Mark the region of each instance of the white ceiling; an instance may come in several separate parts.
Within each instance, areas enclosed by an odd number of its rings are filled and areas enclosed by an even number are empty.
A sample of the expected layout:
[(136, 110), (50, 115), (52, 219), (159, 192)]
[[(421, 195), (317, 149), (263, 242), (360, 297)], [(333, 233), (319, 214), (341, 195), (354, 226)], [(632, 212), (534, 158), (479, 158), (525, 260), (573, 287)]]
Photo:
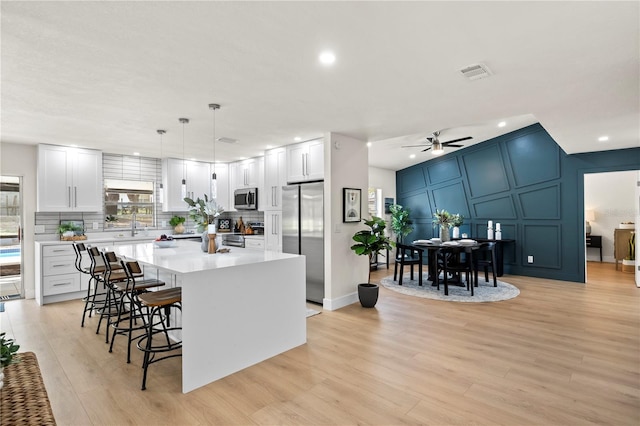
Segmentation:
[[(568, 154), (640, 146), (640, 13), (639, 2), (211, 2), (2, 2), (1, 142), (48, 143), (98, 148), (113, 153), (160, 156), (160, 139), (155, 129), (165, 129), (163, 156), (183, 157), (181, 116), (192, 120), (185, 128), (185, 157), (212, 161), (213, 115), (207, 104), (214, 102), (223, 106), (216, 114), (216, 136), (238, 139), (237, 145), (217, 143), (216, 160), (229, 161), (261, 154), (267, 145), (289, 145), (297, 135), (305, 141), (331, 131), (370, 141), (370, 165), (397, 170), (432, 158), (431, 153), (400, 146), (420, 142), (433, 131), (443, 129), (441, 141), (472, 135), (466, 146), (539, 121)], [(459, 69), (476, 62), (485, 63), (494, 74), (488, 78), (470, 82), (459, 74)], [(317, 54), (328, 47), (338, 56), (334, 67), (321, 66)], [(609, 135), (609, 142), (597, 142), (600, 135)], [(508, 126), (498, 129), (495, 125), (504, 119)]]

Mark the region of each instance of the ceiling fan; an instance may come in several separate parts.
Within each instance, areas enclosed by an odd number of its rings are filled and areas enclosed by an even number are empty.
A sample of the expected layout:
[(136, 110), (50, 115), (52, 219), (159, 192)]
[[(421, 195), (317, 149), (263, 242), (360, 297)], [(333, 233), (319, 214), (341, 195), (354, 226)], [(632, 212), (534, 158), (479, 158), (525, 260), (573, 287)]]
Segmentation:
[(427, 144), (403, 146), (403, 148), (408, 147), (427, 147), (421, 151), (424, 152), (432, 149), (433, 155), (440, 155), (444, 153), (444, 147), (462, 147), (465, 145), (455, 145), (455, 143), (471, 139), (473, 138), (471, 136), (455, 139), (450, 141), (442, 142), (439, 139), (441, 131), (434, 131), (431, 137), (426, 137)]

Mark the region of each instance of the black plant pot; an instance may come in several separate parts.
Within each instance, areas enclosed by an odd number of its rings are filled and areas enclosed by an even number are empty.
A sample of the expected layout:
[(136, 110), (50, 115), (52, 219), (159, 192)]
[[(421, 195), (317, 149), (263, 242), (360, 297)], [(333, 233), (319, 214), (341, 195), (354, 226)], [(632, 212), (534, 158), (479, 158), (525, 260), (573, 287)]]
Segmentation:
[(379, 286), (376, 284), (363, 283), (358, 285), (358, 296), (362, 307), (367, 308), (373, 308), (377, 302), (378, 298), (379, 290)]

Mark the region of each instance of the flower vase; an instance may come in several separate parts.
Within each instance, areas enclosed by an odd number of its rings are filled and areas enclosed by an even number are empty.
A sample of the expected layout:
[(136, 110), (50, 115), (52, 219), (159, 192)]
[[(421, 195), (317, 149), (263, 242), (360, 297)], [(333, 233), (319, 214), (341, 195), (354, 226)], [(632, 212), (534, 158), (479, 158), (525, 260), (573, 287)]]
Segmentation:
[(440, 238), (442, 242), (445, 242), (450, 240), (449, 227), (445, 225), (440, 227)]
[(181, 223), (174, 227), (174, 233), (177, 234), (182, 234), (185, 232), (185, 228), (183, 224)]
[(460, 228), (456, 226), (457, 227), (453, 227), (452, 238), (456, 239), (460, 238)]
[(201, 237), (202, 238), (201, 249), (203, 252), (208, 253), (209, 243), (209, 241), (208, 230), (204, 230)]

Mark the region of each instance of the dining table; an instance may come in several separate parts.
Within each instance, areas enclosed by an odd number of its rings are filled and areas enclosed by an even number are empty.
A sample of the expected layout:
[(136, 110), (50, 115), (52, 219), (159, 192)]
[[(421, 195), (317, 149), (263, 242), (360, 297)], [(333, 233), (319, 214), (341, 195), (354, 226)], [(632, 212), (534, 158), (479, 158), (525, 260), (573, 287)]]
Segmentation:
[[(437, 285), (436, 277), (433, 276), (433, 272), (437, 270), (437, 259), (436, 255), (438, 252), (443, 253), (460, 253), (462, 250), (470, 255), (471, 255), (472, 251), (476, 250), (480, 247), (481, 243), (475, 240), (467, 239), (448, 241), (443, 242), (439, 239), (432, 239), (428, 240), (414, 240), (412, 246), (419, 250), (426, 251), (427, 253), (428, 265), (428, 280), (432, 282), (432, 285)], [(453, 280), (454, 285), (458, 285), (462, 286), (461, 280)]]

